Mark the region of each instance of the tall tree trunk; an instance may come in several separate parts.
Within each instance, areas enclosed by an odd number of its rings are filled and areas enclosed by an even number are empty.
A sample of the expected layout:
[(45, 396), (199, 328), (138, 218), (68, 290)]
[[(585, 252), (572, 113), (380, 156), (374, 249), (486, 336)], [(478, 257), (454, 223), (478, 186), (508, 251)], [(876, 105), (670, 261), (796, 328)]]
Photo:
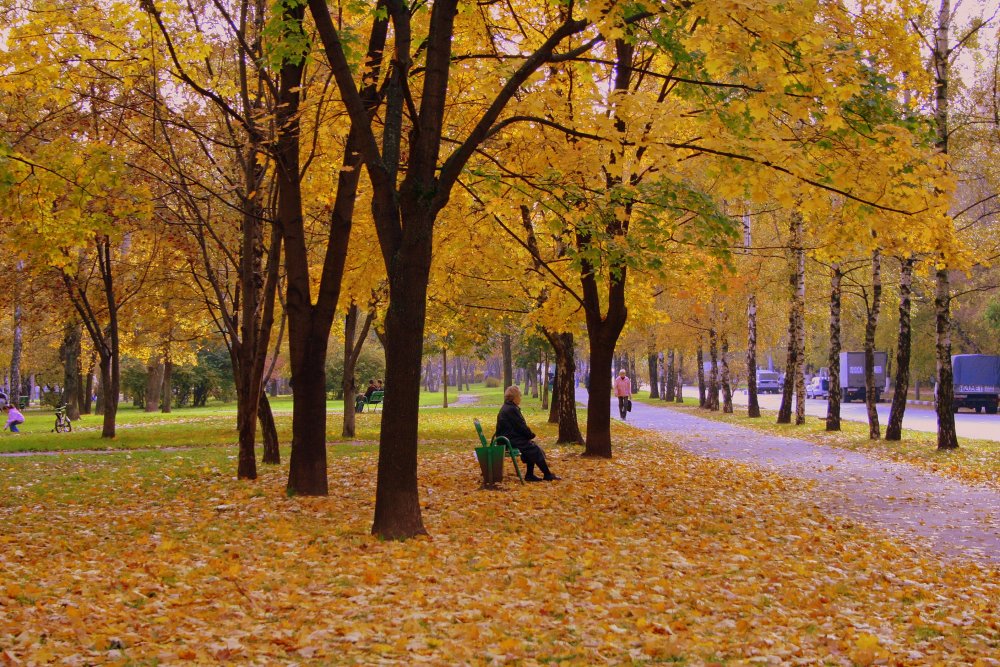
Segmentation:
[(21, 304), (18, 300), (14, 306), (14, 316), (11, 351), (10, 378), (10, 403), (14, 405), (20, 405), (21, 385), (20, 369), (22, 361), (22, 353), (23, 347), (21, 319), (22, 321), (22, 308)]
[(447, 351), (447, 347), (442, 345), (442, 374), (443, 396), (443, 407), (448, 408), (448, 384)]
[(796, 403), (795, 414), (795, 425), (805, 425), (805, 380), (804, 376), (805, 356), (805, 342), (806, 338), (805, 323), (805, 255), (803, 244), (801, 225), (803, 224), (800, 216), (799, 243), (796, 254), (797, 265), (795, 306), (797, 311), (796, 318), (796, 343), (798, 347), (797, 356), (798, 363), (795, 376)]
[(747, 346), (746, 357), (747, 379), (748, 413), (748, 417), (757, 419), (761, 416), (757, 392), (756, 377), (757, 362), (756, 357), (757, 333), (757, 309), (755, 293), (751, 292), (748, 296), (747, 315)]
[(941, 450), (958, 449), (958, 444), (954, 413), (954, 399), (953, 370), (951, 356), (950, 280), (947, 269), (939, 269), (936, 273), (936, 283), (935, 306), (937, 381), (935, 405), (938, 423), (938, 431), (937, 448)]
[(718, 334), (714, 326), (709, 331), (709, 344), (710, 368), (708, 382), (708, 391), (707, 406), (710, 411), (718, 411), (720, 406), (719, 395), (720, 388), (719, 383), (718, 354)]
[(171, 413), (172, 409), (172, 400), (173, 396), (172, 389), (172, 376), (173, 364), (168, 355), (165, 359), (163, 365), (162, 396), (162, 403), (161, 410), (163, 414)]
[(697, 366), (697, 375), (699, 399), (699, 408), (707, 408), (707, 401), (704, 368), (704, 360), (703, 345), (700, 339), (699, 341), (696, 358)]
[(513, 385), (513, 366), (512, 343), (510, 334), (502, 334), (503, 377), (503, 388), (505, 389)]
[(683, 352), (679, 350), (676, 368), (675, 396), (674, 401), (679, 404), (683, 403)]
[(68, 321), (64, 326), (64, 336), (62, 345), (60, 349), (60, 356), (64, 366), (63, 392), (61, 402), (66, 405), (68, 418), (75, 421), (80, 419), (79, 397), (81, 393), (79, 385), (80, 375), (80, 363), (82, 330), (79, 321)]
[(352, 302), (345, 316), (345, 334), (343, 355), (343, 374), (342, 379), (343, 411), (342, 437), (354, 438), (356, 430), (356, 403), (358, 390), (353, 353), (356, 337), (356, 329), (359, 312), (358, 305)]
[[(558, 427), (557, 443), (583, 443), (583, 437), (578, 422), (575, 394), (576, 382), (575, 383), (576, 367), (574, 352), (575, 348), (573, 333), (554, 333), (543, 329), (543, 333), (552, 346), (555, 353), (556, 361), (555, 381), (551, 409), (555, 410)], [(551, 411), (549, 422), (553, 421)]]
[(839, 263), (835, 263), (832, 267), (830, 301), (830, 348), (828, 360), (829, 378), (828, 410), (826, 420), (826, 431), (841, 431), (841, 419), (840, 415), (841, 405), (840, 359), (841, 343), (841, 302), (842, 280), (843, 274)]
[(92, 404), (95, 395), (94, 390), (95, 370), (97, 355), (95, 351), (92, 351), (90, 361), (86, 375), (84, 398), (82, 405), (82, 412), (85, 414), (91, 414), (92, 410)]
[(666, 359), (666, 379), (665, 400), (670, 401), (674, 400), (677, 389), (676, 384), (675, 361), (675, 351), (672, 349), (667, 352)]
[(101, 356), (101, 380), (103, 417), (102, 432), (102, 438), (114, 438), (116, 434), (116, 418), (118, 406), (118, 398), (120, 391), (120, 372), (118, 354)]
[(897, 345), (895, 386), (892, 404), (884, 439), (891, 441), (899, 441), (901, 437), (902, 422), (905, 413), (910, 377), (909, 371), (911, 351), (911, 301), (913, 273), (915, 260), (912, 256), (900, 261), (899, 307)]
[(650, 353), (647, 358), (650, 383), (650, 391), (649, 398), (654, 399), (659, 398), (658, 367), (658, 355), (655, 353)]
[[(751, 290), (748, 295), (747, 304), (747, 343), (746, 358), (747, 380), (748, 418), (757, 418), (761, 417), (757, 390), (756, 379), (757, 361), (756, 357), (757, 339), (757, 307), (755, 291)], [(752, 244), (751, 218), (749, 210), (745, 210), (743, 217), (744, 235), (744, 253), (749, 254)]]
[(547, 349), (543, 356), (543, 377), (541, 395), (541, 408), (546, 411), (549, 407), (549, 357)]
[(799, 317), (804, 313), (804, 259), (803, 236), (803, 219), (799, 210), (793, 210), (790, 217), (790, 238), (789, 245), (791, 270), (789, 274), (789, 281), (791, 297), (788, 332), (788, 345), (782, 399), (778, 412), (777, 423), (792, 423), (793, 396), (796, 385), (796, 376), (801, 374), (800, 344), (798, 338), (800, 331)]
[(728, 363), (729, 346), (728, 343), (728, 335), (724, 329), (721, 331), (721, 355), (720, 359), (721, 371), (721, 385), (723, 397), (722, 412), (728, 414), (733, 414), (732, 389), (730, 379), (730, 371)]
[(144, 411), (149, 413), (158, 411), (160, 406), (160, 398), (163, 380), (163, 366), (158, 357), (147, 364), (147, 380), (145, 394), (145, 400)]
[(263, 439), (263, 463), (275, 465), (280, 464), (280, 454), (278, 436), (272, 410), (266, 392), (261, 391), (259, 397), (258, 418)]
[[(954, 414), (954, 393), (951, 351), (950, 282), (947, 266), (943, 266), (936, 271), (935, 309), (937, 386), (935, 403), (938, 423), (937, 447), (941, 450), (956, 449), (958, 445)], [(949, 154), (949, 69), (952, 52), (949, 45), (950, 39), (951, 7), (950, 0), (941, 0), (938, 13), (934, 47), (931, 56), (935, 79), (935, 118), (938, 150), (944, 154)]]
[(872, 254), (872, 301), (867, 310), (864, 345), (865, 363), (865, 397), (869, 427), (869, 439), (876, 440), (881, 438), (879, 419), (877, 411), (877, 399), (878, 391), (875, 385), (874, 369), (875, 365), (875, 336), (880, 312), (882, 284), (881, 275), (881, 253), (876, 249)]

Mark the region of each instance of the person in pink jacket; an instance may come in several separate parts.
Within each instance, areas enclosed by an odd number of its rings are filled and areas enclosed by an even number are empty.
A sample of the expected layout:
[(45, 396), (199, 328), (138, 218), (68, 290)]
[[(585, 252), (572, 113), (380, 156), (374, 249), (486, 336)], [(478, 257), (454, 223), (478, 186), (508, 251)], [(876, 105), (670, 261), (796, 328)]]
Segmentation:
[(24, 416), (15, 406), (8, 404), (3, 408), (7, 413), (7, 421), (4, 430), (9, 428), (12, 433), (19, 433), (18, 425), (24, 423)]
[(614, 380), (613, 385), (614, 391), (619, 401), (619, 409), (622, 421), (626, 419), (628, 405), (631, 394), (631, 384), (630, 379), (626, 376), (626, 372), (623, 368)]

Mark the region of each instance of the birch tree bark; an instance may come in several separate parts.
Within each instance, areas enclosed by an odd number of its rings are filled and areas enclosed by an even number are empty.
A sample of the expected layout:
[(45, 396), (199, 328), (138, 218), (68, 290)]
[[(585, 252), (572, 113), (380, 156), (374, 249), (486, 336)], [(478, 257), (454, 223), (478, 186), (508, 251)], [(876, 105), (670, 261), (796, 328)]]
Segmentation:
[(913, 273), (915, 260), (912, 256), (900, 261), (899, 305), (895, 387), (891, 409), (885, 435), (885, 440), (896, 441), (901, 440), (901, 428), (906, 406), (910, 376), (909, 371), (912, 335), (911, 326), (911, 301)]
[(728, 363), (729, 350), (728, 335), (724, 328), (721, 333), (721, 355), (720, 359), (721, 373), (721, 382), (723, 402), (722, 403), (722, 412), (728, 414), (733, 414), (732, 389), (730, 379), (730, 371)]
[(875, 364), (875, 337), (880, 311), (882, 286), (881, 273), (881, 256), (879, 251), (875, 250), (872, 254), (872, 299), (870, 304), (866, 303), (867, 316), (866, 321), (864, 346), (865, 362), (865, 398), (869, 428), (869, 439), (878, 440), (881, 436), (877, 405), (878, 390), (875, 384), (874, 368)]
[(699, 340), (696, 357), (697, 367), (697, 375), (699, 399), (699, 408), (707, 408), (707, 401), (704, 368), (704, 361), (703, 342)]
[[(954, 393), (951, 357), (950, 280), (947, 266), (936, 270), (935, 314), (937, 386), (935, 403), (938, 423), (938, 449), (957, 449), (958, 445), (954, 414)], [(934, 46), (931, 56), (935, 85), (936, 110), (935, 117), (938, 149), (946, 155), (949, 151), (949, 101), (948, 97), (949, 75), (951, 5), (949, 0), (940, 1)]]
[(794, 210), (791, 215), (789, 248), (790, 252), (792, 269), (789, 274), (789, 280), (791, 296), (788, 331), (788, 342), (782, 398), (777, 418), (777, 423), (791, 424), (793, 395), (797, 385), (796, 376), (801, 375), (800, 343), (798, 337), (800, 332), (799, 317), (803, 314), (804, 304), (804, 261), (803, 236), (803, 219), (800, 212)]
[(828, 360), (829, 378), (829, 385), (828, 408), (826, 420), (826, 431), (841, 431), (840, 419), (841, 397), (840, 373), (841, 329), (841, 302), (842, 280), (843, 275), (840, 264), (836, 263), (832, 268), (830, 302), (830, 348)]
[(708, 384), (708, 408), (712, 411), (718, 411), (720, 407), (719, 394), (718, 343), (718, 334), (714, 326), (709, 331), (709, 342), (710, 368)]
[(668, 351), (666, 359), (667, 363), (666, 370), (666, 388), (664, 398), (668, 401), (674, 400), (676, 390), (675, 367), (675, 351), (672, 349)]

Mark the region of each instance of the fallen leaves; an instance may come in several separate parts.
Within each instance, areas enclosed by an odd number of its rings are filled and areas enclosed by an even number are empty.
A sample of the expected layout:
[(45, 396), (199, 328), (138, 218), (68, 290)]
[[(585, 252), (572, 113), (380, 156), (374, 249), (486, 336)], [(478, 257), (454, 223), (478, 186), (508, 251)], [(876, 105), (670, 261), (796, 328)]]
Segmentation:
[[(269, 468), (256, 484), (232, 481), (227, 450), (151, 453), (148, 459), (74, 457), (37, 467), (28, 459), (0, 461), (4, 490), (0, 513), (0, 662), (89, 664), (140, 661), (263, 664), (432, 663), (436, 664), (654, 662), (777, 664), (995, 664), (1000, 645), (997, 572), (967, 561), (946, 561), (815, 509), (810, 486), (728, 463), (690, 456), (652, 436), (630, 435), (612, 462), (578, 458), (575, 448), (548, 447), (547, 453), (563, 482), (522, 486), (508, 482), (498, 491), (479, 490), (478, 468), (465, 449), (422, 454), (421, 495), (430, 538), (384, 543), (368, 535), (374, 496), (375, 456), (362, 454), (332, 460), (329, 498), (286, 498), (283, 471)], [(59, 479), (74, 479), (72, 496), (59, 489)]]

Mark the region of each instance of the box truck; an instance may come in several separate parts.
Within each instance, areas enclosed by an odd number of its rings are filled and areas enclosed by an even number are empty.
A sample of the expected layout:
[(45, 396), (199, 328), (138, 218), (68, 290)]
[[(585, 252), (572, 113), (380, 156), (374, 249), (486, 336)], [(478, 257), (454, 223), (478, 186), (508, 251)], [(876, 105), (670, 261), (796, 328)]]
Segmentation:
[[(865, 400), (866, 389), (865, 382), (865, 352), (840, 352), (840, 383), (843, 402), (849, 402), (853, 400)], [(886, 382), (886, 375), (887, 353), (876, 351), (874, 355), (874, 378), (876, 398), (876, 402), (881, 401), (881, 394)]]
[(954, 408), (956, 412), (962, 407), (973, 409), (978, 413), (984, 410), (989, 414), (997, 414), (1000, 401), (1000, 356), (975, 354), (964, 354), (952, 356), (954, 395)]

